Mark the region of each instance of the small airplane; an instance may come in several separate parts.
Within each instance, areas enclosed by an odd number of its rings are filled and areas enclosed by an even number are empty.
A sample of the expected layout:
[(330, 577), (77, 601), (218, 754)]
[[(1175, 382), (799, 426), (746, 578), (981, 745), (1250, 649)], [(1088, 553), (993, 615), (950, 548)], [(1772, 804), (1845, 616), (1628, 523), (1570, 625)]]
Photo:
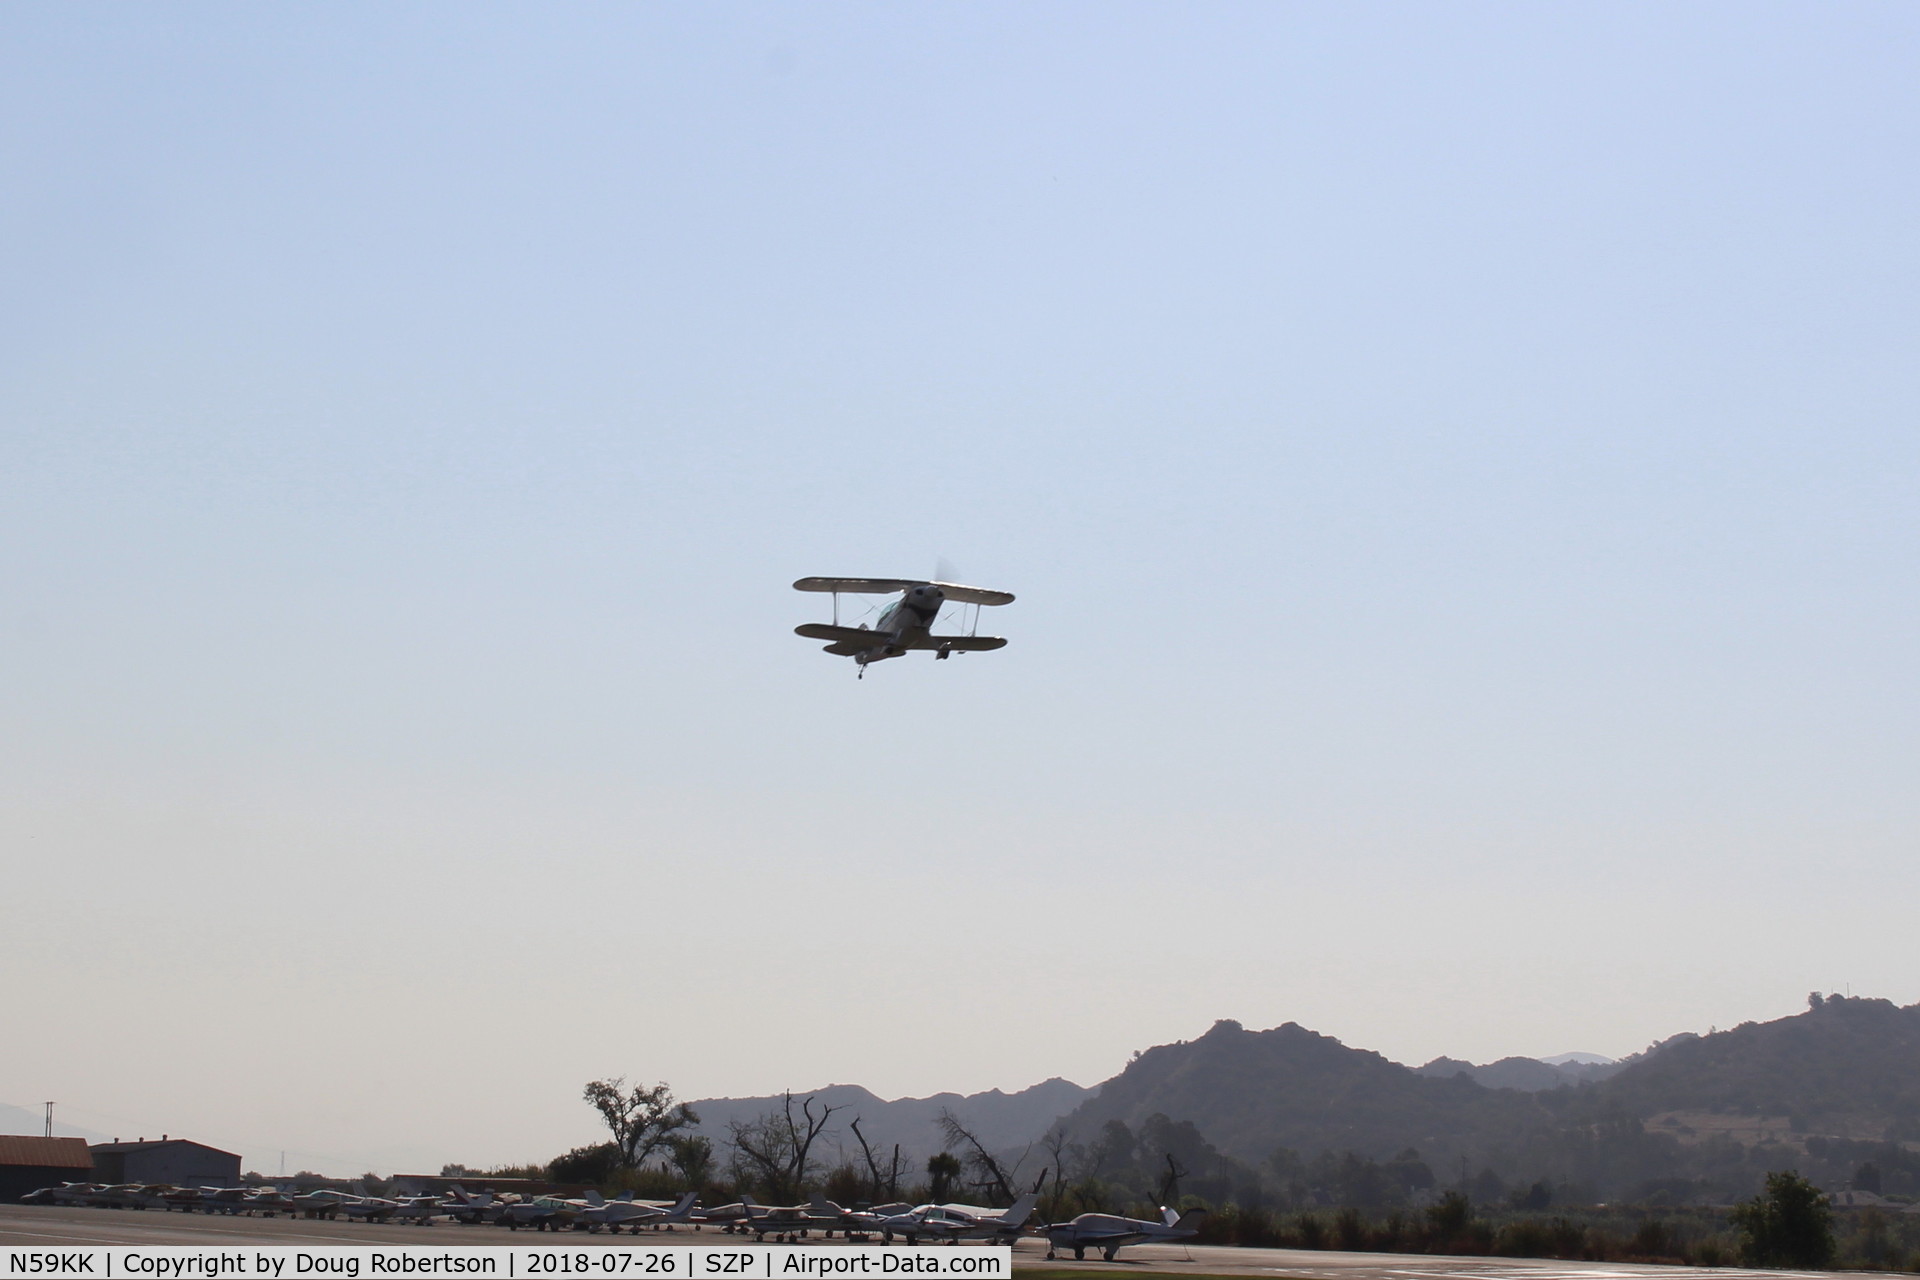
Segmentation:
[(923, 1237), (956, 1242), (961, 1239), (981, 1239), (1010, 1244), (1019, 1237), (1038, 1200), (1038, 1195), (1030, 1193), (1021, 1197), (1014, 1205), (1002, 1211), (976, 1206), (955, 1204), (923, 1205), (909, 1211), (884, 1217), (877, 1225), (885, 1241), (890, 1242), (895, 1234), (902, 1236), (911, 1247)]
[(465, 1225), (491, 1223), (499, 1220), (505, 1212), (507, 1202), (496, 1200), (491, 1191), (484, 1190), (476, 1194), (467, 1192), (460, 1184), (454, 1184), (449, 1189), (450, 1201), (444, 1207), (444, 1211), (455, 1221)]
[(503, 1217), (510, 1229), (517, 1231), (522, 1226), (531, 1226), (540, 1231), (568, 1229), (584, 1212), (586, 1205), (583, 1201), (550, 1196), (541, 1196), (507, 1205)]
[(669, 1229), (676, 1224), (696, 1224), (704, 1219), (697, 1208), (698, 1196), (697, 1191), (686, 1191), (676, 1202), (650, 1201), (616, 1201), (609, 1204), (631, 1204), (631, 1210), (608, 1216), (608, 1225), (616, 1232), (621, 1225), (628, 1226), (631, 1234), (639, 1235), (643, 1227), (654, 1230), (664, 1227)]
[[(823, 651), (856, 659), (861, 677), (870, 663), (901, 656), (911, 650), (932, 650), (940, 661), (957, 652), (997, 650), (1008, 644), (1005, 638), (968, 634), (940, 635), (931, 631), (945, 602), (975, 605), (975, 628), (979, 606), (1002, 606), (1016, 599), (1012, 593), (945, 582), (906, 579), (806, 577), (793, 582), (794, 590), (834, 594), (834, 619), (831, 624), (811, 623), (794, 628), (798, 636), (829, 641)], [(863, 623), (852, 628), (838, 624), (838, 595), (842, 594), (889, 594), (902, 593), (881, 612), (871, 630)]]
[(679, 1201), (670, 1205), (634, 1200), (631, 1190), (614, 1200), (605, 1200), (596, 1189), (585, 1192), (586, 1207), (583, 1216), (592, 1232), (604, 1226), (616, 1235), (623, 1226), (632, 1234), (639, 1234), (643, 1225), (649, 1226), (667, 1221), (686, 1222), (697, 1198), (697, 1192), (687, 1191)]
[(1163, 1219), (1157, 1222), (1096, 1213), (1082, 1214), (1068, 1222), (1048, 1225), (1044, 1230), (1050, 1245), (1046, 1258), (1053, 1259), (1058, 1248), (1072, 1248), (1075, 1259), (1083, 1259), (1087, 1248), (1100, 1248), (1106, 1261), (1113, 1261), (1119, 1248), (1130, 1244), (1168, 1242), (1195, 1236), (1206, 1209), (1195, 1209), (1179, 1215), (1174, 1209), (1163, 1209)]
[[(773, 1233), (778, 1240), (791, 1242), (805, 1236), (810, 1230), (825, 1227), (825, 1222), (817, 1222), (811, 1205), (765, 1206), (752, 1201), (749, 1197), (742, 1196), (746, 1219), (736, 1225), (736, 1230), (752, 1233), (758, 1242)], [(833, 1218), (837, 1223), (837, 1211)]]

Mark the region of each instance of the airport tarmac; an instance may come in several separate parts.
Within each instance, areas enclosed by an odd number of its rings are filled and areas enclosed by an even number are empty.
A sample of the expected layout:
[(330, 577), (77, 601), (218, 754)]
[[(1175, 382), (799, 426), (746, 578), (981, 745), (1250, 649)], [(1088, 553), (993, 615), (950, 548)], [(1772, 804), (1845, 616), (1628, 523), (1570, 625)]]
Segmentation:
[[(722, 1246), (744, 1240), (716, 1229), (652, 1231), (636, 1236), (572, 1231), (560, 1234), (440, 1221), (426, 1226), (53, 1206), (0, 1205), (0, 1247), (31, 1248), (70, 1245), (130, 1247), (257, 1245), (303, 1246), (371, 1244), (444, 1247), (503, 1246), (578, 1248), (615, 1245)], [(1045, 1260), (1046, 1241), (1027, 1237), (1014, 1246), (1015, 1268), (1277, 1277), (1287, 1280), (1652, 1280), (1731, 1280), (1736, 1277), (1829, 1277), (1842, 1273), (1792, 1273), (1568, 1261), (1306, 1251), (1181, 1244), (1129, 1246), (1113, 1264), (1102, 1261)], [(843, 1241), (812, 1239), (801, 1247), (838, 1247)]]

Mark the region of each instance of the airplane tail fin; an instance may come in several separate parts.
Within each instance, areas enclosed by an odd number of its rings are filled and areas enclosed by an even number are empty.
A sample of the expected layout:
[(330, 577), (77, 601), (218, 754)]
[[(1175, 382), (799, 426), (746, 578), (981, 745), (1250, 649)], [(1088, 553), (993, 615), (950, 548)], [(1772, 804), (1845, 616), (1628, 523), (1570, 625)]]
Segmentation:
[(685, 1192), (679, 1201), (670, 1212), (674, 1215), (681, 1215), (691, 1211), (698, 1198), (698, 1191), (689, 1190)]
[(1177, 1231), (1197, 1231), (1209, 1211), (1204, 1208), (1194, 1208), (1176, 1216), (1174, 1210), (1168, 1209), (1165, 1215), (1171, 1220), (1168, 1225)]
[(584, 1199), (590, 1207), (600, 1207), (604, 1206), (605, 1202), (598, 1190), (590, 1188), (585, 1192)]
[(1039, 1198), (1037, 1193), (1031, 1192), (1022, 1196), (1010, 1207), (999, 1216), (999, 1221), (1003, 1224), (1017, 1227), (1023, 1226), (1032, 1213)]
[(830, 1201), (821, 1193), (816, 1191), (810, 1197), (809, 1206), (813, 1213), (822, 1216), (837, 1216), (841, 1211), (840, 1206)]

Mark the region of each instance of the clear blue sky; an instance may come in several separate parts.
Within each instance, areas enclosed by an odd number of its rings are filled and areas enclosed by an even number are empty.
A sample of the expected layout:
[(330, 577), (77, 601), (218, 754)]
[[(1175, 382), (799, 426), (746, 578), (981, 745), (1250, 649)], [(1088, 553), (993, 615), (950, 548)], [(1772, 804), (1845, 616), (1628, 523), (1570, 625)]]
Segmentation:
[[(594, 1135), (579, 1083), (609, 1073), (669, 1080), (685, 1097), (858, 1081), (889, 1095), (1105, 1078), (1138, 1046), (1200, 1034), (1214, 1018), (1302, 1023), (1401, 1060), (1636, 1049), (1670, 1032), (1792, 1012), (1812, 987), (1914, 1000), (1920, 414), (1920, 12), (1908, 4), (9, 5), (0, 23), (0, 839), (7, 853), (0, 1102), (59, 1100), (78, 1124), (181, 1134), (334, 1171), (545, 1158)], [(804, 573), (925, 575), (940, 557), (1020, 601), (983, 619), (1012, 639), (1003, 653), (853, 671), (790, 633), (825, 603), (786, 587)]]

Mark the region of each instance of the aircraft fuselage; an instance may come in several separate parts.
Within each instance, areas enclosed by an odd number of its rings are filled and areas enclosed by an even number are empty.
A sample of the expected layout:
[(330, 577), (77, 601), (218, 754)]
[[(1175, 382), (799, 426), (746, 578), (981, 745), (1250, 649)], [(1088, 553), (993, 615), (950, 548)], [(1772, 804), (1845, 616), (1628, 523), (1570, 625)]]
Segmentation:
[(876, 643), (873, 648), (853, 655), (860, 665), (903, 655), (907, 652), (906, 643), (923, 639), (929, 634), (945, 601), (944, 591), (930, 583), (911, 587), (883, 610), (874, 627)]

